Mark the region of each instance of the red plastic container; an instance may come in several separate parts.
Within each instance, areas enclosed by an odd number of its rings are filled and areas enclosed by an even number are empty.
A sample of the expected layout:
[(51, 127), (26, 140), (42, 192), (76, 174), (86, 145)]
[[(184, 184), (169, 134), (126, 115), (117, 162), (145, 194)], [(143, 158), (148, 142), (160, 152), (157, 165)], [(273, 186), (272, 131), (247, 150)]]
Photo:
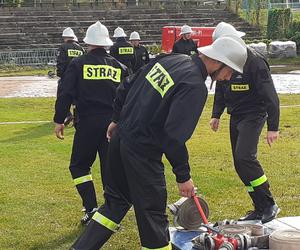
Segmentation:
[[(181, 38), (180, 37), (179, 35), (181, 30), (181, 26), (166, 26), (162, 28), (162, 51), (166, 53), (171, 53), (173, 48), (174, 42)], [(212, 44), (212, 34), (215, 28), (216, 27), (191, 27), (193, 31), (192, 35), (192, 39), (195, 41), (198, 47), (201, 47)]]

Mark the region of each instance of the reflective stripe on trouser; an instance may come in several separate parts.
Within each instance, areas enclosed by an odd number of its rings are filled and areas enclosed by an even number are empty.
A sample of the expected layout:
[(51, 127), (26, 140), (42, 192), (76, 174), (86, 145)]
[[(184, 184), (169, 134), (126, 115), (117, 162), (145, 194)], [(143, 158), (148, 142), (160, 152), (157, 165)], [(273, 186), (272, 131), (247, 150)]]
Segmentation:
[(94, 220), (100, 224), (101, 225), (114, 232), (115, 232), (119, 229), (120, 225), (111, 220), (98, 212), (96, 212), (92, 218)]
[(254, 188), (259, 186), (266, 182), (267, 181), (267, 177), (264, 175), (252, 181), (250, 181), (250, 186), (246, 186), (249, 193), (250, 192), (254, 192)]
[(142, 247), (142, 250), (172, 250), (172, 246), (170, 242), (167, 246), (159, 248), (152, 248)]
[(91, 175), (87, 175), (83, 176), (73, 179), (75, 185), (79, 185), (89, 181), (92, 181), (92, 175), (90, 174)]

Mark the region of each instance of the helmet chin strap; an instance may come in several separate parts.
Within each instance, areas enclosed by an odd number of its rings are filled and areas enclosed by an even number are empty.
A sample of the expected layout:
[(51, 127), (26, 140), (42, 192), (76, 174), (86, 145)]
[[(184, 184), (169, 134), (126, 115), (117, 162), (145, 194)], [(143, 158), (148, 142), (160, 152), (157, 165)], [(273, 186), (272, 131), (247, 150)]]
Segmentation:
[(221, 71), (221, 70), (227, 66), (227, 64), (226, 66), (223, 62), (220, 67), (216, 70), (210, 74), (211, 80), (212, 80), (210, 86), (210, 90), (212, 89), (214, 82), (215, 82), (218, 75)]

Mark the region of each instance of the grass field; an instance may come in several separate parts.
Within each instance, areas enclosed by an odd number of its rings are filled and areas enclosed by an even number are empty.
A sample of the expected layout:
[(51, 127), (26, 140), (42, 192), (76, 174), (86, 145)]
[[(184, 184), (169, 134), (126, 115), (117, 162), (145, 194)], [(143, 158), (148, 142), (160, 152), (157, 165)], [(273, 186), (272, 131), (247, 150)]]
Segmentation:
[[(53, 134), (53, 123), (48, 122), (35, 124), (14, 124), (0, 125), (0, 234), (0, 250), (65, 250), (72, 244), (82, 229), (78, 223), (82, 215), (80, 199), (75, 190), (68, 169), (69, 160), (72, 141), (73, 129), (67, 129), (64, 142), (57, 140)], [(210, 96), (208, 102), (197, 128), (192, 138), (188, 143), (193, 180), (209, 204), (211, 215), (209, 220), (214, 221), (229, 218), (235, 219), (242, 215), (251, 208), (251, 203), (247, 196), (246, 190), (233, 170), (230, 151), (228, 128), (228, 116), (224, 115), (219, 133), (211, 132), (208, 126), (212, 100)], [(281, 139), (270, 149), (264, 141), (264, 130), (259, 147), (259, 157), (272, 186), (272, 190), (281, 209), (281, 216), (295, 216), (300, 214), (300, 126), (299, 122), (300, 112), (300, 107), (291, 105), (300, 105), (300, 95), (281, 95), (281, 105), (286, 106), (281, 109)], [(31, 121), (52, 121), (54, 98), (21, 98), (19, 99), (0, 99), (0, 122)], [(103, 249), (140, 249), (133, 211), (130, 211), (123, 223), (123, 228), (109, 242)], [(166, 174), (168, 186), (168, 202), (174, 202), (179, 198), (176, 183), (169, 164), (166, 164)], [(97, 161), (93, 169), (93, 173), (97, 189), (99, 204), (103, 201), (100, 188), (100, 180)]]

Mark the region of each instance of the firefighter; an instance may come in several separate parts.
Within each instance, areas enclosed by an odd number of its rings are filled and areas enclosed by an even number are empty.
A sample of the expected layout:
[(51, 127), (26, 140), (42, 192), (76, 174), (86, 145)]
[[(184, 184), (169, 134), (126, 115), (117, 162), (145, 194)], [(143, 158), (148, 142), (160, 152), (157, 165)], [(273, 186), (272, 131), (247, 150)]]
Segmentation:
[(185, 143), (191, 137), (203, 109), (207, 96), (207, 90), (204, 79), (209, 75), (218, 80), (230, 79), (233, 69), (241, 72), (246, 59), (246, 48), (232, 38), (219, 38), (213, 45), (205, 47), (199, 49), (200, 55), (189, 56), (176, 54), (162, 55), (152, 60), (135, 74), (125, 79), (118, 89), (114, 107), (113, 121), (108, 128), (107, 136), (110, 141), (108, 159), (109, 163), (107, 184), (104, 195), (106, 203), (96, 212), (87, 228), (70, 249), (75, 250), (96, 250), (103, 246), (113, 233), (117, 231), (120, 223), (133, 204), (141, 242), (143, 249), (156, 249), (167, 250), (171, 249), (166, 211), (167, 194), (162, 157), (163, 152), (171, 164), (177, 181), (180, 195), (184, 197), (190, 197), (195, 194), (193, 182), (191, 178), (188, 157), (188, 153)]
[(128, 68), (132, 73), (133, 67), (135, 64), (134, 50), (132, 45), (128, 42), (126, 40), (127, 35), (125, 33), (123, 29), (119, 27), (117, 27), (114, 31), (114, 33), (113, 37), (116, 38), (116, 42), (114, 44), (110, 49), (110, 55), (114, 57), (119, 61), (128, 67)]
[[(59, 81), (58, 79), (57, 95), (58, 97), (61, 93), (61, 85), (64, 74), (68, 66), (72, 59), (77, 57), (83, 55), (84, 51), (84, 49), (78, 44), (78, 40), (73, 30), (69, 27), (65, 29), (64, 28), (62, 35), (64, 42), (58, 49), (57, 58), (57, 62), (56, 66), (57, 68), (56, 72), (58, 77), (60, 77)], [(70, 112), (69, 112), (66, 117), (63, 124), (67, 125), (72, 121), (73, 117), (72, 113)]]
[(197, 47), (195, 43), (192, 39), (192, 34), (193, 32), (190, 26), (186, 25), (183, 25), (181, 29), (181, 33), (179, 35), (182, 37), (177, 41), (175, 42), (172, 52), (175, 53), (179, 53), (189, 55), (197, 54), (198, 52)]
[[(246, 220), (260, 220), (265, 223), (274, 219), (280, 210), (276, 204), (270, 190), (270, 186), (267, 178), (257, 157), (257, 147), (262, 129), (267, 120), (267, 141), (270, 147), (279, 135), (279, 101), (272, 79), (267, 61), (263, 56), (248, 47), (247, 49), (248, 58), (245, 65), (243, 74), (236, 72), (228, 82), (228, 80), (217, 83), (215, 92), (213, 109), (210, 124), (213, 131), (217, 131), (220, 123), (220, 118), (225, 108), (230, 115), (230, 136), (234, 165), (237, 172), (240, 178), (246, 187), (254, 205), (254, 211), (249, 212), (246, 216), (240, 218), (241, 221)], [(217, 26), (212, 39), (216, 39), (225, 35), (238, 36), (242, 36), (246, 33), (238, 32), (232, 25), (225, 23), (221, 23)]]
[(58, 139), (64, 139), (64, 126), (63, 122), (73, 100), (76, 100), (77, 116), (77, 122), (75, 126), (76, 131), (74, 137), (70, 166), (70, 170), (73, 180), (78, 192), (82, 199), (86, 213), (80, 222), (85, 225), (91, 218), (97, 207), (96, 195), (90, 169), (98, 152), (101, 164), (100, 170), (102, 179), (103, 189), (105, 185), (105, 173), (106, 159), (108, 144), (106, 137), (106, 130), (111, 120), (113, 108), (113, 102), (116, 92), (116, 88), (126, 73), (126, 67), (120, 63), (106, 52), (104, 48), (113, 44), (109, 37), (107, 28), (98, 21), (88, 28), (84, 40), (88, 47), (88, 53), (71, 61), (63, 78), (62, 91), (56, 100), (54, 121), (55, 123), (55, 133)]
[(132, 45), (134, 49), (135, 60), (135, 64), (133, 66), (133, 72), (135, 72), (140, 68), (146, 64), (149, 63), (149, 54), (147, 50), (144, 46), (140, 44), (140, 40), (141, 40), (139, 33), (134, 31), (134, 32), (131, 33), (130, 36), (129, 40)]

